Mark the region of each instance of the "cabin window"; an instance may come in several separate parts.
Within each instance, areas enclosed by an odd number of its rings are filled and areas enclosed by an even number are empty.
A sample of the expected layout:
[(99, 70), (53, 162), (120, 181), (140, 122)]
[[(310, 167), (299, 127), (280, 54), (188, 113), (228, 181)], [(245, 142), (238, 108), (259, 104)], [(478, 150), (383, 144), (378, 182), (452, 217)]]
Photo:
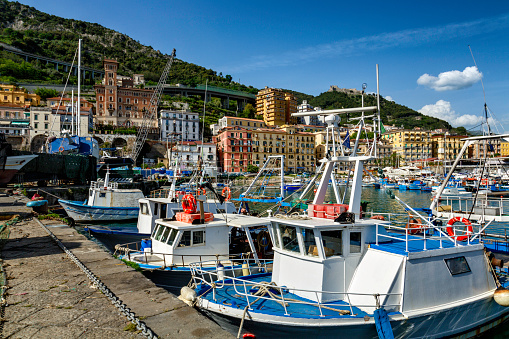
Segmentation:
[(159, 204), (157, 203), (155, 203), (154, 208), (154, 215), (157, 215), (158, 214), (158, 210)]
[(191, 246), (191, 231), (184, 231), (182, 237), (181, 241), (180, 239), (179, 247)]
[(334, 230), (330, 231), (321, 231), (323, 245), (326, 257), (342, 255), (342, 231), (338, 230)]
[(146, 203), (141, 203), (140, 205), (140, 209), (142, 214), (147, 215), (149, 214), (148, 204)]
[(205, 242), (204, 235), (204, 231), (193, 231), (193, 245), (197, 245), (204, 244)]
[(452, 275), (456, 275), (464, 273), (471, 272), (471, 271), (465, 257), (461, 256), (462, 257), (457, 257), (453, 258), (445, 259), (444, 260), (451, 274)]
[(361, 232), (350, 232), (350, 253), (360, 253), (361, 251)]
[(102, 192), (103, 193), (99, 193), (99, 197), (102, 198), (104, 198), (106, 195), (106, 193)]
[(171, 229), (167, 227), (165, 227), (165, 228), (160, 239), (161, 242), (166, 243), (166, 242), (171, 231)]
[(315, 232), (311, 229), (302, 228), (301, 230), (304, 244), (304, 251), (306, 255), (318, 257), (318, 252), (315, 241), (314, 233)]
[(165, 230), (166, 227), (165, 227), (161, 225), (159, 225), (155, 238), (155, 240), (160, 241), (162, 235), (164, 230)]
[(173, 229), (172, 229), (170, 234), (166, 243), (171, 246), (173, 245), (175, 239), (178, 232), (177, 230)]
[(295, 227), (291, 226), (284, 225), (280, 225), (280, 233), (281, 231), (283, 249), (295, 252), (300, 252), (299, 245), (297, 237), (297, 232)]
[(272, 228), (273, 236), (275, 247), (280, 248), (279, 239), (277, 232), (277, 230), (276, 226), (273, 226)]
[(167, 216), (167, 206), (166, 204), (162, 204), (161, 207), (161, 218), (166, 218)]

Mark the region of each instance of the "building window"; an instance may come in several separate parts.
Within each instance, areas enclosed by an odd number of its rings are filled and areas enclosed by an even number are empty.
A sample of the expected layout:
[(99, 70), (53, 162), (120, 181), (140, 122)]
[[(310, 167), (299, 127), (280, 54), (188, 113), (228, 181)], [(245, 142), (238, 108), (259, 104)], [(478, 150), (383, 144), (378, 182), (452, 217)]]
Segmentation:
[(48, 121), (49, 120), (49, 116), (47, 113), (45, 116), (45, 121)]
[(38, 123), (35, 123), (34, 126), (35, 129), (38, 129)]
[(48, 127), (48, 123), (45, 123), (44, 125), (44, 129), (46, 129), (47, 131)]
[(113, 96), (110, 96), (109, 99), (110, 102), (114, 101), (113, 100)]

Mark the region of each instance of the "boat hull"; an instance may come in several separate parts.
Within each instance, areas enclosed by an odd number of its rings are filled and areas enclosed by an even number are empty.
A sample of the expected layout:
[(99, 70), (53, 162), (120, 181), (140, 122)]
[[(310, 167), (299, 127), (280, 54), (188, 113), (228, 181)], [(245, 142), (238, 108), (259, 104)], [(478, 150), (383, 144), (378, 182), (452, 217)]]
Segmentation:
[(82, 202), (65, 200), (60, 199), (59, 202), (63, 207), (68, 215), (77, 222), (90, 221), (94, 221), (129, 220), (138, 218), (139, 207), (112, 207), (90, 206), (86, 205)]
[(142, 233), (138, 233), (135, 227), (132, 232), (128, 230), (111, 230), (111, 229), (89, 226), (84, 229), (95, 238), (100, 242), (109, 250), (114, 253), (116, 244), (123, 244), (139, 242), (144, 239), (150, 238), (151, 234)]
[(9, 183), (12, 179), (18, 172), (24, 166), (33, 159), (37, 157), (37, 155), (23, 155), (19, 156), (8, 156), (3, 170), (0, 167), (0, 184), (4, 184)]
[[(453, 308), (438, 310), (417, 316), (405, 318), (400, 314), (389, 314), (393, 331), (395, 338), (432, 338), (453, 337), (459, 335), (463, 338), (471, 338), (488, 331), (505, 321), (509, 318), (509, 308), (505, 308), (496, 304), (491, 295), (489, 297)], [(284, 315), (278, 316), (258, 313), (248, 312), (243, 325), (244, 331), (254, 333), (257, 338), (306, 338), (319, 336), (328, 337), (378, 338), (373, 317), (345, 317), (341, 319), (320, 319), (292, 318)], [(209, 303), (207, 299), (200, 299), (198, 304), (205, 313), (224, 328), (236, 334), (238, 330), (243, 310), (213, 303)]]

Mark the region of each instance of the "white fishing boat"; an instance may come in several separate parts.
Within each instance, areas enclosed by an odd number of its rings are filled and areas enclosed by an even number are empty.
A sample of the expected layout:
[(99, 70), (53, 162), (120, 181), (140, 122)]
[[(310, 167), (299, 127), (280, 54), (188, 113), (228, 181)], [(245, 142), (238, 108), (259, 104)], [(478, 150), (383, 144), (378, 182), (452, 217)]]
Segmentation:
[[(363, 164), (375, 157), (368, 156), (345, 155), (342, 149), (340, 155), (334, 150), (333, 156), (321, 160), (325, 167), (316, 193), (306, 215), (290, 216), (270, 216), (264, 220), (270, 222), (269, 232), (273, 243), (274, 259), (270, 266), (261, 264), (253, 274), (241, 277), (235, 276), (233, 271), (203, 270), (204, 261), (192, 265), (198, 307), (217, 322), (240, 336), (245, 330), (261, 338), (329, 337), (366, 338), (439, 338), (458, 335), (465, 337), (475, 336), (509, 318), (509, 302), (502, 300), (509, 291), (502, 288), (509, 282), (499, 274), (487, 258), (480, 238), (485, 226), (467, 225), (466, 231), (455, 222), (442, 229), (407, 205), (414, 215), (419, 215), (422, 224), (415, 228), (399, 228), (385, 221), (363, 218), (360, 206)], [(337, 162), (349, 162), (355, 166), (349, 204), (329, 204), (325, 201), (326, 191), (334, 166)], [(294, 115), (326, 115), (327, 129), (337, 128), (338, 114), (376, 111), (378, 106), (362, 108), (300, 113)], [(392, 198), (402, 201), (389, 191)], [(374, 119), (379, 121), (379, 110)]]
[(102, 221), (124, 220), (135, 219), (138, 217), (139, 204), (138, 201), (144, 197), (143, 192), (138, 189), (118, 189), (118, 182), (109, 182), (109, 172), (108, 170), (104, 182), (92, 182), (89, 190), (88, 199), (84, 201), (73, 201), (61, 199), (58, 200), (70, 218), (77, 222)]
[(227, 270), (235, 270), (238, 275), (242, 276), (242, 264), (231, 260), (235, 258), (252, 258), (256, 264), (260, 258), (266, 258), (271, 250), (270, 238), (267, 229), (270, 222), (259, 218), (237, 214), (218, 214), (204, 213), (204, 222), (195, 223), (165, 219), (158, 219), (148, 242), (144, 240), (140, 243), (129, 243), (116, 246), (116, 253), (120, 254), (121, 258), (136, 264), (143, 270), (145, 275), (157, 285), (177, 294), (183, 286), (187, 285), (191, 278), (190, 264), (197, 261), (209, 263), (203, 265), (204, 270), (215, 269), (221, 265)]

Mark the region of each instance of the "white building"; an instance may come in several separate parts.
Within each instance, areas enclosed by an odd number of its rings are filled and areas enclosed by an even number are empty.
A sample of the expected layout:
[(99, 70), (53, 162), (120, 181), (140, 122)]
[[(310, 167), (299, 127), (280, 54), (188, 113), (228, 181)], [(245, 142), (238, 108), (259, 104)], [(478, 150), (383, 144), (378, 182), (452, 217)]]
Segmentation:
[(182, 170), (193, 170), (198, 168), (199, 161), (201, 160), (202, 168), (206, 168), (217, 169), (217, 151), (216, 144), (212, 143), (203, 143), (200, 141), (188, 141), (176, 145), (172, 148), (168, 150), (167, 156), (169, 160), (170, 168), (176, 162)]
[[(72, 124), (72, 119), (69, 107), (61, 107), (60, 109), (45, 107), (31, 107), (30, 112), (30, 126), (32, 130), (31, 135), (32, 138), (38, 135), (51, 135), (60, 136), (61, 132), (65, 130), (70, 131)], [(82, 108), (80, 114), (80, 131), (78, 134), (83, 137), (89, 136), (93, 128), (93, 116), (91, 108)]]
[[(299, 122), (300, 124), (317, 126), (321, 126), (325, 125), (323, 117), (315, 116), (305, 116), (303, 117), (299, 117)], [(297, 107), (297, 111), (300, 112), (306, 112), (319, 111), (322, 109), (319, 107), (314, 107), (307, 103), (307, 100), (303, 100), (303, 103)]]
[(160, 120), (161, 140), (164, 141), (168, 140), (173, 141), (196, 141), (200, 139), (199, 117), (199, 113), (195, 113), (186, 111), (160, 110)]

